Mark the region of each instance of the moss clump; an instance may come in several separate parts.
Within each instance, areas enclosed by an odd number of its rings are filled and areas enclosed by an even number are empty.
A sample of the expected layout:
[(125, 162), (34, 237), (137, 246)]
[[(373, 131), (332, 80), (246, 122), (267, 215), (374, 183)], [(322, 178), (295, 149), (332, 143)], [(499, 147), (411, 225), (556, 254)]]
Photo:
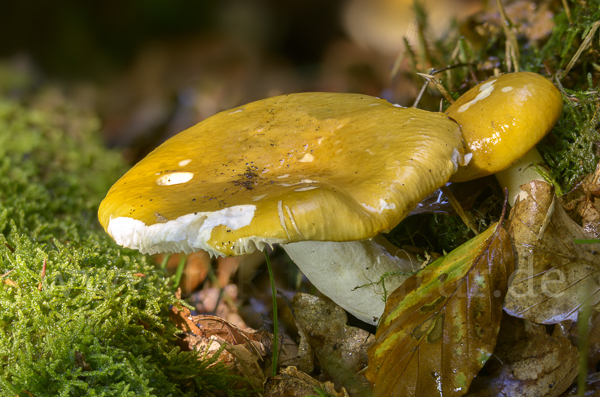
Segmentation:
[(559, 87), (563, 91), (564, 103), (563, 115), (553, 130), (551, 136), (540, 146), (540, 150), (552, 171), (552, 175), (565, 190), (572, 188), (575, 183), (594, 171), (600, 158), (600, 116), (598, 112), (600, 105), (600, 98), (598, 87), (600, 80), (600, 68), (597, 63), (600, 56), (598, 46), (594, 44), (598, 39), (598, 31), (595, 32), (589, 45), (577, 56), (578, 51), (595, 24), (600, 22), (600, 1), (593, 0), (586, 2), (578, 2), (573, 4), (571, 23), (564, 10), (555, 19), (556, 25), (547, 43), (541, 52), (541, 56), (555, 70), (568, 68), (572, 60), (575, 60), (567, 74), (559, 73)]
[[(118, 248), (102, 231), (96, 220), (97, 207), (104, 193), (126, 168), (118, 155), (103, 149), (95, 135), (96, 120), (66, 108), (48, 113), (26, 110), (13, 104), (0, 102), (0, 275), (0, 395), (71, 396), (133, 396), (234, 395), (229, 389), (232, 378), (223, 366), (210, 360), (201, 360), (196, 352), (181, 352), (173, 345), (177, 331), (168, 321), (168, 306), (178, 303), (161, 272), (146, 258), (135, 252)], [(43, 263), (47, 270), (42, 278)]]
[(545, 160), (550, 166), (553, 178), (557, 181), (565, 191), (570, 189), (585, 176), (594, 172), (600, 158), (600, 123), (598, 112), (600, 105), (600, 97), (597, 90), (571, 90), (563, 88), (565, 99), (563, 103), (563, 115), (553, 130), (551, 135), (540, 148)]

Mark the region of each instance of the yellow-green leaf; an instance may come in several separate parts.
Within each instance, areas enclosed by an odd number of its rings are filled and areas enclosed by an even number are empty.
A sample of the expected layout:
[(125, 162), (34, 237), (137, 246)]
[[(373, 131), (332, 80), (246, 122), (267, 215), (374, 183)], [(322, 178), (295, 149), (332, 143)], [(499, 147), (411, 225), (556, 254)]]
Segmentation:
[(389, 297), (383, 317), (376, 334), (376, 342), (369, 351), (369, 365), (366, 375), (374, 386), (375, 393), (380, 396), (460, 396), (467, 392), (470, 382), (490, 356), (494, 348), (500, 325), (503, 299), (507, 288), (507, 279), (512, 270), (514, 259), (511, 245), (507, 233), (496, 223), (486, 231), (428, 266), (407, 280)]

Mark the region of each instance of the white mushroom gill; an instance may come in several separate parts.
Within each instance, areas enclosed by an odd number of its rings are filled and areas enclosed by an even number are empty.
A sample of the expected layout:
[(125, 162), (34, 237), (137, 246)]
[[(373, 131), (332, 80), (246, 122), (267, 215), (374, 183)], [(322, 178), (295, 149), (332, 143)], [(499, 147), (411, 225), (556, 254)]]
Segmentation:
[[(234, 230), (249, 225), (254, 217), (256, 205), (239, 205), (212, 212), (200, 212), (184, 215), (176, 219), (151, 225), (147, 225), (142, 221), (126, 217), (111, 218), (107, 227), (107, 231), (118, 244), (127, 248), (136, 249), (143, 253), (150, 254), (162, 252), (181, 252), (190, 253), (202, 249), (207, 251), (213, 256), (221, 256), (225, 255), (208, 244), (213, 228), (220, 225), (224, 225)], [(261, 250), (265, 243), (270, 244), (280, 242), (273, 240), (259, 239), (253, 243)], [(248, 248), (243, 241), (239, 248), (243, 254)], [(254, 246), (252, 246), (250, 252), (254, 251)]]

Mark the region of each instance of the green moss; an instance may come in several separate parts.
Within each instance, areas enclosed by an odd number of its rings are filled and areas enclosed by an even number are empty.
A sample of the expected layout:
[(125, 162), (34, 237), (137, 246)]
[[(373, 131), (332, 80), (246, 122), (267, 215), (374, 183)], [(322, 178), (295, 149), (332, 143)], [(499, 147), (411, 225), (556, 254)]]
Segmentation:
[[(223, 365), (201, 359), (196, 352), (181, 352), (174, 346), (177, 330), (168, 322), (168, 307), (179, 302), (172, 296), (168, 280), (147, 258), (116, 246), (101, 229), (96, 219), (97, 206), (106, 191), (126, 168), (117, 154), (103, 149), (95, 135), (97, 123), (94, 119), (67, 108), (49, 113), (26, 110), (13, 104), (0, 102), (0, 275), (0, 380), (0, 395), (71, 396), (135, 396), (234, 395), (231, 385), (236, 378), (228, 375)], [(44, 262), (48, 265), (43, 280), (41, 275)]]
[(600, 105), (598, 90), (575, 90), (563, 89), (565, 96), (563, 104), (563, 115), (553, 130), (551, 136), (540, 146), (540, 150), (551, 169), (551, 173), (554, 179), (558, 181), (563, 189), (568, 190), (577, 182), (587, 175), (593, 173), (600, 158), (600, 124), (597, 113)]
[(95, 134), (97, 127), (97, 120), (72, 109), (65, 109), (52, 115), (39, 111), (28, 111), (8, 102), (0, 102), (0, 193), (0, 203), (2, 210), (0, 214), (0, 232), (7, 234), (10, 230), (9, 219), (14, 221), (17, 229), (40, 241), (46, 241), (52, 238), (60, 240), (76, 240), (96, 224), (96, 206), (114, 180), (124, 172), (125, 167), (118, 154), (104, 150)]
[[(551, 136), (540, 145), (540, 150), (552, 171), (552, 175), (564, 189), (570, 189), (578, 181), (594, 171), (600, 158), (600, 135), (599, 131), (600, 125), (598, 111), (600, 104), (598, 85), (600, 78), (600, 69), (597, 64), (600, 54), (596, 45), (599, 34), (597, 30), (589, 46), (580, 54), (570, 71), (558, 80), (563, 93), (564, 105), (563, 115), (553, 130)], [(594, 24), (600, 20), (600, 0), (571, 3), (572, 24), (563, 10), (555, 19), (555, 26), (548, 41), (540, 53), (538, 63), (545, 62), (554, 70), (565, 69), (573, 58)]]

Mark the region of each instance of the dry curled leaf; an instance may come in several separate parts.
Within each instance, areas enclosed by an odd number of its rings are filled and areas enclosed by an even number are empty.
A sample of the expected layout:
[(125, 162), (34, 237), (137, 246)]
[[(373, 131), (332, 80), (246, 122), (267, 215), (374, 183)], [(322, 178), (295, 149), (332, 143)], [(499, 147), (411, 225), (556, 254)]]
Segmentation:
[(582, 305), (586, 302), (596, 309), (600, 308), (600, 252), (597, 244), (576, 244), (575, 239), (590, 239), (589, 235), (567, 215), (558, 202), (552, 187), (543, 181), (534, 181), (521, 187), (529, 194), (526, 198), (516, 203), (511, 212), (507, 229), (515, 247), (515, 261), (516, 269), (504, 305), (507, 312), (511, 315), (539, 323), (553, 324), (566, 320), (575, 320)]
[[(577, 375), (578, 371), (578, 355), (577, 348), (573, 346), (567, 338), (547, 334), (544, 326), (505, 315), (502, 322), (502, 328), (494, 354), (497, 358), (496, 367), (489, 376), (478, 376), (473, 382), (467, 396), (488, 397), (504, 396), (519, 397), (539, 396), (550, 397), (558, 396), (569, 387)], [(486, 369), (491, 369), (492, 365), (486, 365)]]
[[(268, 350), (264, 344), (273, 336), (251, 330), (242, 330), (237, 327), (218, 317), (205, 315), (192, 316), (190, 311), (186, 308), (181, 309), (173, 307), (170, 314), (171, 321), (184, 333), (178, 344), (184, 350), (195, 350), (203, 352), (203, 357), (211, 357), (220, 351), (218, 361), (223, 363), (227, 366), (236, 374), (244, 378), (257, 389), (263, 384), (265, 378), (264, 371), (271, 366), (267, 362)], [(225, 348), (221, 352), (221, 347)]]
[(580, 225), (587, 234), (596, 238), (600, 238), (600, 163), (594, 174), (590, 174), (575, 186), (571, 191), (560, 198), (563, 207), (569, 216)]
[(410, 277), (389, 297), (383, 317), (377, 331), (375, 344), (369, 351), (369, 365), (366, 375), (372, 382), (377, 396), (459, 396), (466, 393), (471, 381), (488, 359), (494, 348), (500, 325), (503, 299), (507, 286), (507, 279), (513, 267), (513, 253), (507, 234), (497, 223), (483, 233), (459, 247), (446, 256), (437, 260), (415, 275)]
[(264, 397), (302, 397), (312, 395), (318, 395), (317, 390), (323, 390), (328, 396), (337, 397), (348, 397), (348, 394), (343, 387), (338, 393), (331, 382), (320, 382), (292, 366), (283, 369), (279, 375), (267, 379), (264, 386)]

